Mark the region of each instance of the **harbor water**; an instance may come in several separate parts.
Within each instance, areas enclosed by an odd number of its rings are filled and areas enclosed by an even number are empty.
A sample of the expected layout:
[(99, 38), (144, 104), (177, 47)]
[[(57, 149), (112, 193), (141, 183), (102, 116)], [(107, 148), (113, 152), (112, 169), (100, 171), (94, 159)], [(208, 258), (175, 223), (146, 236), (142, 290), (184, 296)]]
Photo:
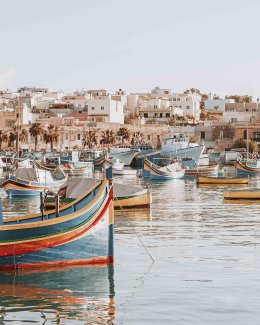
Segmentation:
[[(233, 201), (223, 201), (223, 191), (228, 186), (208, 186), (198, 187), (195, 180), (176, 180), (160, 182), (145, 181), (134, 176), (124, 176), (115, 180), (125, 184), (149, 186), (152, 197), (152, 206), (150, 211), (115, 216), (115, 263), (113, 267), (96, 267), (61, 269), (55, 269), (50, 272), (44, 270), (0, 273), (0, 324), (123, 324), (127, 325), (180, 324), (257, 324), (260, 317), (259, 299), (260, 281), (260, 201), (249, 202)], [(18, 198), (6, 199), (2, 191), (4, 216), (12, 216), (18, 211), (23, 214), (39, 211), (39, 198)], [(260, 187), (260, 178), (250, 178), (250, 187)]]

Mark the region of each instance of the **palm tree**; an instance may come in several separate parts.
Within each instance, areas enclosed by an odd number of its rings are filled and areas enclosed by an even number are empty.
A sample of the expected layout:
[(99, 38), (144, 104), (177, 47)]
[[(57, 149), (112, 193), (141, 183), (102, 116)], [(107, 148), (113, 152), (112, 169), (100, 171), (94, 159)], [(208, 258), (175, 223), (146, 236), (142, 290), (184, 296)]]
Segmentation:
[(114, 131), (112, 130), (106, 129), (108, 130), (103, 131), (102, 134), (101, 139), (101, 143), (106, 144), (114, 144), (115, 142), (115, 138)]
[(2, 146), (3, 142), (7, 142), (8, 140), (8, 136), (6, 132), (1, 130), (0, 131), (0, 151), (2, 150)]
[(17, 136), (15, 132), (14, 131), (10, 131), (12, 132), (9, 132), (8, 137), (8, 146), (10, 147), (14, 147), (14, 142), (17, 141)]
[(29, 131), (30, 135), (34, 137), (35, 147), (35, 153), (37, 150), (38, 136), (42, 135), (44, 132), (44, 131), (41, 124), (39, 123), (33, 123), (29, 129)]
[(130, 136), (130, 134), (129, 130), (125, 127), (121, 127), (117, 132), (117, 136), (121, 137), (122, 141), (123, 144), (124, 140), (129, 140)]
[(28, 140), (28, 132), (27, 130), (23, 128), (19, 133), (19, 140), (22, 142), (27, 142)]
[(82, 145), (85, 150), (86, 145), (88, 145), (88, 148), (92, 148), (93, 146), (97, 144), (97, 135), (95, 130), (91, 131), (90, 130), (86, 132), (84, 132), (82, 141)]
[(51, 124), (50, 124), (47, 131), (45, 131), (44, 136), (44, 140), (46, 144), (50, 143), (51, 149), (52, 152), (53, 150), (53, 144), (58, 142), (58, 140), (60, 136), (60, 131), (58, 127)]

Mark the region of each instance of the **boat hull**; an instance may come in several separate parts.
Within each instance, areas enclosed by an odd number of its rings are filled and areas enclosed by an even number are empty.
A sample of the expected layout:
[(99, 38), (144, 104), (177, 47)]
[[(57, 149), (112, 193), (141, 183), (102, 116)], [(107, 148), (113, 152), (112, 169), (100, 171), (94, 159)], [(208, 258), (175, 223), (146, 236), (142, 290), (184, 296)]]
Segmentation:
[(197, 177), (199, 175), (217, 175), (218, 173), (218, 165), (214, 165), (216, 166), (209, 166), (193, 168), (189, 169), (185, 169), (185, 177)]
[(133, 158), (139, 153), (135, 150), (131, 150), (129, 151), (118, 153), (111, 154), (109, 158), (115, 159), (119, 159), (120, 161), (124, 162), (124, 166), (130, 166), (131, 162), (132, 164)]
[(109, 189), (107, 180), (89, 190), (88, 195), (79, 198), (70, 204), (62, 208), (57, 216), (54, 210), (46, 212), (42, 215), (32, 215), (20, 217), (14, 217), (4, 220), (4, 225), (0, 226), (0, 269), (35, 268), (76, 265), (101, 264), (113, 263), (113, 190)]
[(26, 195), (33, 196), (38, 195), (42, 192), (47, 190), (51, 190), (55, 193), (64, 185), (67, 179), (67, 177), (66, 176), (63, 180), (57, 181), (52, 182), (54, 183), (45, 183), (47, 184), (36, 182), (23, 180), (17, 178), (13, 176), (10, 177), (2, 182), (2, 187), (9, 196), (22, 196)]
[(146, 155), (137, 155), (134, 160), (134, 164), (133, 167), (139, 168), (143, 168), (144, 164), (143, 163), (145, 158), (154, 163), (154, 159), (163, 158), (191, 158), (192, 164), (196, 163), (197, 165), (199, 160), (199, 159), (204, 149), (204, 145), (198, 145), (200, 146), (189, 147), (184, 149), (180, 149), (166, 153), (163, 153), (163, 154), (159, 151), (154, 152)]
[(235, 167), (236, 165), (237, 174), (240, 175), (248, 175), (252, 176), (256, 175), (260, 175), (260, 168), (255, 168), (245, 165), (247, 164), (242, 164), (241, 162), (237, 161)]
[(119, 196), (114, 199), (114, 210), (118, 212), (126, 210), (131, 211), (136, 211), (150, 208), (151, 198), (150, 200), (150, 195), (149, 191), (145, 190), (128, 196)]
[(249, 180), (248, 177), (238, 177), (234, 178), (222, 177), (211, 177), (203, 176), (199, 175), (197, 179), (197, 183), (200, 184), (248, 184)]
[(223, 194), (224, 199), (241, 199), (252, 200), (250, 199), (259, 200), (260, 198), (260, 190), (241, 190), (237, 191), (234, 190), (230, 191), (224, 191)]

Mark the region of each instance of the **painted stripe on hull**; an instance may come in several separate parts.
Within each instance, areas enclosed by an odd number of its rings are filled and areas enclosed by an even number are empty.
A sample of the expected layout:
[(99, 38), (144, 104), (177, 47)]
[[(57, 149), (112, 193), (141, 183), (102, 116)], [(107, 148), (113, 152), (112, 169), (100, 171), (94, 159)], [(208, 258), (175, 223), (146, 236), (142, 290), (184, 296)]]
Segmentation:
[(0, 264), (0, 270), (21, 269), (32, 269), (51, 268), (60, 267), (75, 266), (96, 265), (102, 265), (113, 264), (114, 260), (114, 256), (105, 256), (103, 257), (93, 258), (82, 260), (61, 261), (51, 262), (38, 263), (16, 264), (1, 266)]

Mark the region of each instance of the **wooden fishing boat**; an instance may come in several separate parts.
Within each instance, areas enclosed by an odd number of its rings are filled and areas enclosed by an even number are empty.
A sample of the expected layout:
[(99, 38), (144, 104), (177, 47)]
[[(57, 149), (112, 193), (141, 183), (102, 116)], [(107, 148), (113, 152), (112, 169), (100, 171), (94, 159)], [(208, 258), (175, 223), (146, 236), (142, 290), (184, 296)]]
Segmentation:
[(240, 175), (244, 174), (252, 176), (256, 175), (260, 175), (260, 161), (256, 161), (256, 163), (243, 162), (237, 161), (235, 167), (236, 165), (237, 174), (241, 174)]
[(185, 177), (196, 177), (199, 175), (217, 175), (218, 173), (218, 165), (216, 164), (217, 165), (207, 166), (198, 166), (193, 168), (189, 168), (185, 169)]
[(181, 168), (180, 164), (178, 162), (167, 165), (168, 166), (161, 167), (151, 162), (147, 159), (145, 159), (144, 162), (143, 176), (146, 177), (149, 175), (150, 179), (157, 180), (178, 179), (183, 177), (185, 173), (185, 170)]
[[(58, 165), (63, 171), (66, 174), (70, 176), (81, 176), (88, 173), (92, 172), (93, 166), (92, 162), (85, 165), (79, 166), (78, 167), (76, 163), (66, 163)], [(57, 165), (53, 164), (48, 164), (41, 162), (34, 162), (34, 164), (37, 168), (45, 170), (52, 172), (57, 168)]]
[(125, 210), (130, 211), (136, 211), (150, 208), (151, 199), (150, 192), (148, 189), (142, 189), (138, 187), (121, 184), (115, 184), (114, 189), (114, 210), (120, 212), (121, 210), (121, 212)]
[(223, 193), (223, 197), (226, 199), (244, 199), (248, 200), (252, 199), (256, 200), (260, 199), (260, 189), (245, 189), (241, 190), (234, 190), (224, 191)]
[(43, 191), (48, 189), (56, 192), (64, 185), (67, 180), (67, 177), (62, 170), (58, 169), (58, 168), (52, 172), (44, 170), (39, 169), (34, 167), (35, 168), (19, 168), (14, 171), (13, 174), (8, 175), (2, 180), (1, 186), (6, 192), (10, 196), (38, 195)]
[[(137, 211), (150, 208), (151, 199), (150, 196), (150, 191), (147, 189), (143, 189), (139, 187), (135, 186), (114, 183), (114, 210), (129, 211)], [(61, 207), (74, 201), (76, 197), (80, 196), (82, 192), (86, 191), (89, 188), (95, 183), (95, 179), (87, 178), (71, 179), (67, 180), (66, 186), (59, 191), (59, 194), (61, 194), (61, 199), (60, 201)], [(46, 209), (55, 208), (55, 195), (51, 196), (46, 196), (44, 204)]]
[(197, 179), (197, 183), (200, 184), (248, 184), (249, 180), (249, 178), (247, 177), (220, 177), (204, 176), (198, 175)]
[(96, 181), (95, 184), (75, 200), (69, 204), (59, 208), (58, 202), (55, 210), (45, 211), (41, 213), (7, 218), (3, 219), (2, 212), (0, 216), (0, 269), (36, 268), (60, 266), (96, 264), (107, 264), (113, 262), (113, 188), (107, 179), (102, 181)]

